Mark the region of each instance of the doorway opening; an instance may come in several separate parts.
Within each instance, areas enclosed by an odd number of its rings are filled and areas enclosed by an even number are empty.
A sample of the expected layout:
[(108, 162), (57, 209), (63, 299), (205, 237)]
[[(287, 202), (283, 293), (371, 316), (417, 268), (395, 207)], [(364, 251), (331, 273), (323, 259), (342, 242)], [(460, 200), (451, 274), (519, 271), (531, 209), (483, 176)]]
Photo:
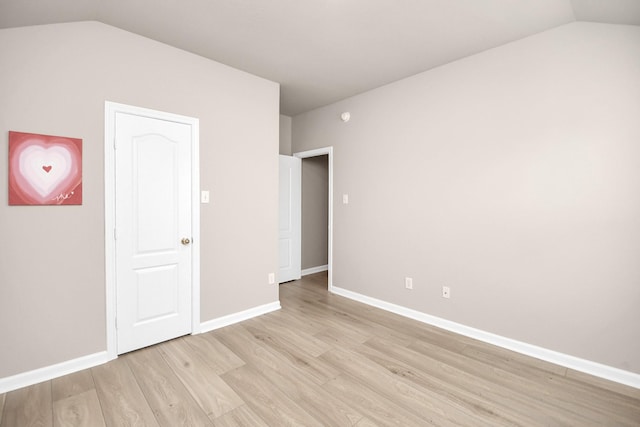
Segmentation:
[[(320, 278), (326, 275), (321, 273), (326, 272), (327, 288), (329, 292), (333, 291), (332, 269), (333, 251), (333, 146), (318, 149), (294, 153), (293, 156), (302, 159), (302, 260), (301, 264), (303, 276), (314, 274)], [(320, 195), (324, 195), (325, 200), (319, 200)]]

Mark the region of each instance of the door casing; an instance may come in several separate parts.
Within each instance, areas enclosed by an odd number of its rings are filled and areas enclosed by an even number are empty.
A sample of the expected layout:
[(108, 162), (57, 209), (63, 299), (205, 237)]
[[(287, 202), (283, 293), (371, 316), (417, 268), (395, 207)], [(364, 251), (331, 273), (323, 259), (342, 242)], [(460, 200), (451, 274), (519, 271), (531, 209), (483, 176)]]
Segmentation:
[(192, 125), (191, 158), (192, 248), (192, 324), (191, 333), (196, 334), (200, 332), (200, 207), (199, 158), (199, 120), (195, 118), (133, 106), (105, 101), (105, 133), (104, 148), (105, 164), (105, 264), (107, 356), (109, 360), (117, 358), (116, 299), (116, 291), (115, 212), (115, 150), (114, 146), (115, 136), (115, 116), (119, 112)]

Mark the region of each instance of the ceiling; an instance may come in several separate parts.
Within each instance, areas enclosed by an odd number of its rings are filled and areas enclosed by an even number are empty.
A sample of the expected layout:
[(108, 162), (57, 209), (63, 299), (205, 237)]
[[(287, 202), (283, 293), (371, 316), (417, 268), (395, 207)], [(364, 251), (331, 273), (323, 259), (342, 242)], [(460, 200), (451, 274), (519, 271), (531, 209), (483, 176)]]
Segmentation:
[(621, 24), (640, 25), (640, 0), (271, 0), (0, 0), (0, 28), (88, 20), (96, 20), (203, 56), (280, 83), (281, 87), (281, 113), (292, 116), (479, 52), (576, 20)]

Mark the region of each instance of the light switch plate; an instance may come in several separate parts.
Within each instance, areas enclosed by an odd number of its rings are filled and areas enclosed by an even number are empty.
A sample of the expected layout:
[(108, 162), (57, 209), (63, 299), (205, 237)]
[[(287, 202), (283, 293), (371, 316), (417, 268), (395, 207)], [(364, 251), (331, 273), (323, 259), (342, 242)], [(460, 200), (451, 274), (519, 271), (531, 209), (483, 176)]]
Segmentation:
[(201, 191), (201, 203), (209, 203), (210, 201), (210, 192), (206, 190), (202, 190), (204, 191)]
[(349, 202), (349, 195), (347, 194), (343, 194), (342, 199), (343, 204), (348, 204)]

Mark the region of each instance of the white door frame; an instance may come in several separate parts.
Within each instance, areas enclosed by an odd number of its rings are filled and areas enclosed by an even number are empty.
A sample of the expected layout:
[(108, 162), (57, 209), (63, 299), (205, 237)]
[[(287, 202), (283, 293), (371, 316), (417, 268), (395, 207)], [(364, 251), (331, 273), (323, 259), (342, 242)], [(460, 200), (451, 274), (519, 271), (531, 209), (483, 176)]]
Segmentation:
[(106, 322), (107, 356), (109, 360), (117, 358), (116, 302), (115, 203), (115, 128), (116, 116), (119, 112), (187, 124), (192, 127), (191, 150), (192, 154), (191, 163), (192, 174), (191, 178), (192, 192), (191, 196), (192, 208), (192, 334), (200, 333), (200, 205), (199, 164), (199, 120), (195, 118), (138, 107), (106, 101), (105, 106), (105, 138), (104, 142), (105, 170), (105, 269), (106, 291)]
[(333, 256), (333, 147), (331, 146), (317, 149), (294, 153), (293, 156), (302, 159), (313, 157), (328, 155), (328, 291), (333, 293), (333, 276), (332, 272)]

